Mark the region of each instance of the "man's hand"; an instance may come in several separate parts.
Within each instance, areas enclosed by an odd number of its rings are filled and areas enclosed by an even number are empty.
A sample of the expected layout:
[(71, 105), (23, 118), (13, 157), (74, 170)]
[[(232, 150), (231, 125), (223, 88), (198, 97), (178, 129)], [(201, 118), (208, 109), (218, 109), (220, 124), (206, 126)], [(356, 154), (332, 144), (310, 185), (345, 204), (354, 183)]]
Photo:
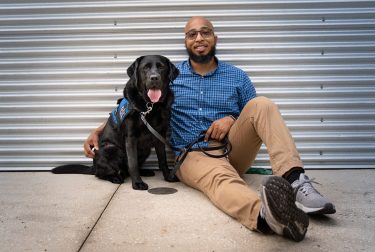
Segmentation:
[(90, 158), (94, 158), (95, 154), (96, 153), (92, 150), (94, 149), (99, 150), (99, 138), (106, 124), (106, 122), (104, 123), (96, 129), (92, 131), (85, 141), (83, 146), (84, 148), (84, 153), (86, 157)]
[(228, 133), (235, 121), (232, 117), (228, 116), (225, 117), (220, 119), (219, 119), (213, 122), (207, 131), (205, 135), (205, 139), (203, 140), (208, 141), (209, 139), (210, 138), (220, 141), (224, 139), (224, 138)]

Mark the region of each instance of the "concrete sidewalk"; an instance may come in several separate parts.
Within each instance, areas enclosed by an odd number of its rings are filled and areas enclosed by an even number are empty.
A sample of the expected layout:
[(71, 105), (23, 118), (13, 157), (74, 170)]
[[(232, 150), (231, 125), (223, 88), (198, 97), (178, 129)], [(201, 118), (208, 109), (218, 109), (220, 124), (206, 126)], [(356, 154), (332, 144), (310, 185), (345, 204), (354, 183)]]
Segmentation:
[[(162, 187), (171, 187), (178, 190), (175, 194), (161, 195), (150, 194), (146, 191), (136, 191), (131, 189), (130, 180), (120, 186), (85, 175), (56, 175), (46, 172), (0, 172), (0, 251), (162, 251), (374, 251), (375, 243), (375, 170), (343, 170), (329, 171), (306, 171), (310, 177), (315, 177), (320, 184), (315, 186), (336, 203), (337, 213), (331, 216), (310, 217), (310, 225), (305, 240), (299, 243), (293, 242), (276, 235), (262, 235), (249, 230), (213, 206), (206, 197), (199, 192), (180, 183), (168, 183), (163, 181), (160, 172), (154, 177), (144, 179), (151, 188)], [(252, 187), (257, 188), (263, 175), (245, 175), (246, 180)]]

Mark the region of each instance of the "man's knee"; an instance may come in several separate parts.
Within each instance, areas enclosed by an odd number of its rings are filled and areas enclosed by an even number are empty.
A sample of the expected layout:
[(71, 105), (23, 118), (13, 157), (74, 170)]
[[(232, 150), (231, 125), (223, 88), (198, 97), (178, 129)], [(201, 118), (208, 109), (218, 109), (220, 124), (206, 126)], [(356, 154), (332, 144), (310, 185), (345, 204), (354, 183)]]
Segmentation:
[(253, 111), (254, 111), (254, 109), (258, 110), (260, 112), (269, 111), (278, 110), (278, 106), (270, 99), (266, 97), (262, 96), (259, 96), (251, 100), (246, 104), (245, 109), (246, 107), (248, 108)]
[(268, 108), (272, 108), (276, 107), (277, 109), (277, 105), (270, 99), (266, 97), (262, 96), (259, 96), (249, 101), (248, 103), (254, 104), (258, 107)]

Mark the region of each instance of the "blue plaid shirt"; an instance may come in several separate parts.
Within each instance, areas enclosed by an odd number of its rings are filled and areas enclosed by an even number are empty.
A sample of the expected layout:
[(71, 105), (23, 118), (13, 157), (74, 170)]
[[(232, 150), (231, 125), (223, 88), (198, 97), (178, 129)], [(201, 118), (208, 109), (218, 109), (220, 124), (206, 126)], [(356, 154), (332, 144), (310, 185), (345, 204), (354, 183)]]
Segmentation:
[(177, 66), (180, 72), (179, 76), (172, 82), (171, 87), (175, 96), (175, 100), (172, 106), (171, 127), (171, 145), (177, 148), (182, 148), (194, 140), (198, 136), (200, 132), (208, 129), (213, 121), (231, 115), (238, 117), (240, 113), (248, 101), (256, 96), (255, 89), (246, 73), (239, 68), (216, 59), (218, 65), (215, 70), (203, 76), (194, 72), (188, 60), (181, 62)]

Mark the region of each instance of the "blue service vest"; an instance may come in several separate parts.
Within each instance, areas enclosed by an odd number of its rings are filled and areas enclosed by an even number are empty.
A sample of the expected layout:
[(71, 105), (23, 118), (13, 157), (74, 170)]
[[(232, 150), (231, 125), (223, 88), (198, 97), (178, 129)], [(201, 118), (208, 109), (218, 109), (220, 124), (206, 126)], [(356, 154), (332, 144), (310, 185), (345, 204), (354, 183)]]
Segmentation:
[(115, 107), (113, 111), (110, 114), (110, 116), (114, 124), (119, 129), (126, 116), (129, 112), (130, 110), (129, 106), (130, 107), (128, 100), (125, 98), (123, 98), (117, 107)]

